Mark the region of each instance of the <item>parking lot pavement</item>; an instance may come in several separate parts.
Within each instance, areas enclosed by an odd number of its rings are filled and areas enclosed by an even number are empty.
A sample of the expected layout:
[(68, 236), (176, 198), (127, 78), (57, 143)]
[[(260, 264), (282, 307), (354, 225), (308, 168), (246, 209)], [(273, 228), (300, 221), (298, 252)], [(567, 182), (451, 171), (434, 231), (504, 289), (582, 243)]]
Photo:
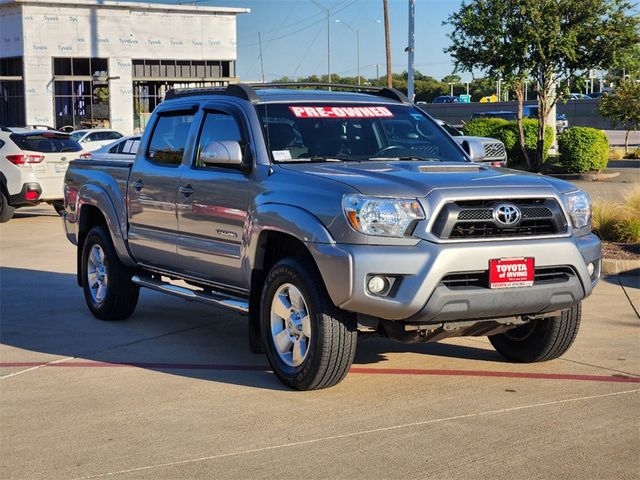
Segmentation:
[(296, 392), (284, 388), (267, 368), (265, 357), (248, 352), (245, 320), (237, 315), (144, 290), (136, 313), (126, 322), (99, 322), (89, 314), (75, 279), (75, 250), (64, 238), (60, 221), (48, 206), (20, 211), (13, 220), (0, 226), (0, 478), (30, 478), (370, 478), (580, 478), (609, 479), (636, 478), (640, 469), (640, 322), (627, 297), (639, 298), (638, 282), (625, 282), (626, 295), (617, 277), (604, 279), (584, 305), (583, 323), (574, 347), (561, 359), (541, 364), (520, 365), (504, 362), (483, 338), (467, 338), (426, 345), (404, 345), (378, 338), (361, 340), (352, 373), (339, 386), (322, 391)]

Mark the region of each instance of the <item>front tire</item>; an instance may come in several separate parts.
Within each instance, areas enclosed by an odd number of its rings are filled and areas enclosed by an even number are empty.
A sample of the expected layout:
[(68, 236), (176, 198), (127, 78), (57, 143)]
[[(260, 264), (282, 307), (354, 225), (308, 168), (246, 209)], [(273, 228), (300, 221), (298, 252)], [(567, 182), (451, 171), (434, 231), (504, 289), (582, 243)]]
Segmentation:
[(94, 316), (102, 320), (122, 320), (127, 318), (134, 312), (139, 296), (139, 286), (131, 282), (132, 271), (123, 264), (118, 257), (109, 235), (103, 226), (96, 226), (89, 231), (83, 246), (81, 268), (83, 289), (86, 302)]
[(8, 199), (0, 189), (0, 223), (4, 223), (9, 221), (13, 216), (15, 211), (15, 207), (11, 206), (8, 201)]
[(559, 315), (533, 320), (522, 326), (497, 335), (489, 336), (490, 341), (498, 353), (512, 361), (524, 363), (530, 363), (550, 360), (560, 357), (570, 348), (576, 337), (581, 319), (581, 303), (562, 311)]
[(263, 289), (260, 308), (260, 317), (262, 338), (268, 360), (274, 372), (285, 385), (298, 390), (311, 390), (325, 388), (338, 384), (347, 374), (355, 356), (357, 337), (357, 325), (353, 315), (336, 308), (330, 300), (321, 277), (313, 264), (297, 258), (287, 258), (277, 263), (268, 274)]

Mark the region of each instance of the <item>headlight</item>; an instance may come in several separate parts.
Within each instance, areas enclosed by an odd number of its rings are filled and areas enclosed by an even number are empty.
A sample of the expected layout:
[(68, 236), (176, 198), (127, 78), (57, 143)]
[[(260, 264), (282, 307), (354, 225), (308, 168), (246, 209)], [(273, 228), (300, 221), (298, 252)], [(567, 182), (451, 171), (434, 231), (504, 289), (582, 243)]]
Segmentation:
[(346, 217), (353, 228), (362, 233), (370, 235), (397, 237), (405, 236), (412, 225), (417, 221), (425, 218), (424, 211), (416, 199), (401, 199), (373, 197), (352, 194), (343, 196), (343, 206)]
[(583, 191), (577, 191), (564, 196), (565, 200), (565, 204), (569, 213), (574, 229), (580, 230), (591, 226), (591, 218), (592, 214), (591, 209), (591, 200), (587, 193)]

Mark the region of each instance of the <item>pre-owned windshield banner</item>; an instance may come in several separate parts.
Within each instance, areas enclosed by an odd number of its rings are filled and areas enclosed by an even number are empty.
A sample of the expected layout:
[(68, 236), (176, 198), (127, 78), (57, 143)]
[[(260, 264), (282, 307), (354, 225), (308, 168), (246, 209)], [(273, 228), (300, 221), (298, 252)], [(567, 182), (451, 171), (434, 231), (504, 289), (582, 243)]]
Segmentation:
[(372, 106), (370, 107), (360, 106), (290, 106), (289, 109), (297, 118), (383, 118), (394, 117), (393, 113), (388, 108), (381, 106)]

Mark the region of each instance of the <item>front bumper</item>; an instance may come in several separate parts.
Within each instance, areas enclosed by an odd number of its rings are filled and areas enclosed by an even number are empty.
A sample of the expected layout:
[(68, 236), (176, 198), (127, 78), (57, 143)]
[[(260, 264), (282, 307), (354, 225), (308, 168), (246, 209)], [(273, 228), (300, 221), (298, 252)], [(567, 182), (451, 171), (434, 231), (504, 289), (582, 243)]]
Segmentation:
[[(581, 237), (571, 237), (547, 239), (437, 244), (423, 240), (412, 246), (379, 245), (313, 244), (309, 245), (333, 302), (342, 309), (383, 319), (434, 323), (457, 320), (496, 318), (548, 312), (570, 307), (591, 294), (600, 274), (600, 241), (594, 234)], [(487, 270), (489, 259), (519, 257), (534, 257), (536, 267), (568, 267), (574, 273), (563, 281), (552, 283), (537, 282), (531, 287), (498, 290), (475, 287), (453, 289), (443, 285), (442, 279), (449, 274)], [(374, 296), (366, 290), (367, 277), (374, 274), (392, 276), (399, 279), (397, 286), (388, 297)], [(591, 276), (586, 268), (588, 263), (596, 264), (596, 271)]]

